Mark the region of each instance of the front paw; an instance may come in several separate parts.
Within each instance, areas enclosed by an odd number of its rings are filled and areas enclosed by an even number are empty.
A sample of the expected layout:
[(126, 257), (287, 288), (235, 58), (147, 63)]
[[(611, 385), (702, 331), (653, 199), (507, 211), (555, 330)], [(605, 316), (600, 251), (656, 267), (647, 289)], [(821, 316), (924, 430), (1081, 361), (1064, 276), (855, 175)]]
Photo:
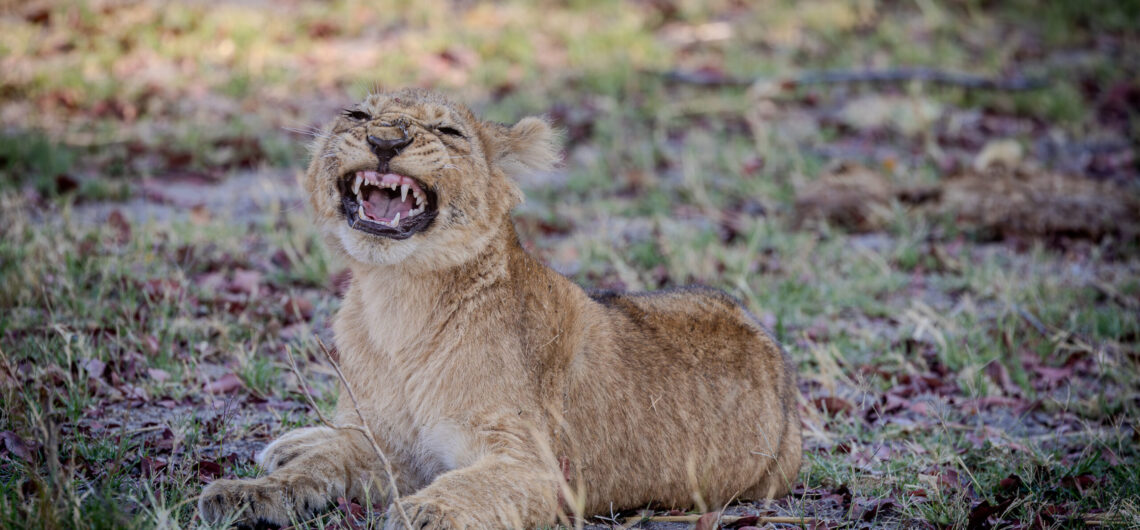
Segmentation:
[[(399, 504), (406, 516), (412, 530), (437, 530), (467, 528), (471, 525), (465, 524), (457, 518), (460, 513), (443, 505), (439, 500), (413, 496), (400, 499)], [(385, 530), (406, 530), (404, 519), (394, 502), (387, 510)]]
[(283, 481), (262, 478), (247, 480), (217, 480), (206, 487), (199, 499), (199, 511), (204, 522), (213, 525), (225, 521), (243, 527), (265, 527), (286, 526), (297, 520), (302, 520), (326, 506), (328, 502), (317, 489), (303, 483), (286, 485)]

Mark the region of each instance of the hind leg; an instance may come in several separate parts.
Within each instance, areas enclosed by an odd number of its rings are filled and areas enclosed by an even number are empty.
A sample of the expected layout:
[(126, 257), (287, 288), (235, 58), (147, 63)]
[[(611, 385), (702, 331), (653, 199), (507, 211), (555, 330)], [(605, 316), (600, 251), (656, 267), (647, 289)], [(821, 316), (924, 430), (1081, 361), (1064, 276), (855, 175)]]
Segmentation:
[(797, 482), (802, 459), (802, 441), (801, 428), (797, 414), (788, 417), (784, 435), (775, 457), (775, 462), (769, 469), (768, 473), (752, 488), (740, 497), (751, 500), (780, 498), (788, 494)]

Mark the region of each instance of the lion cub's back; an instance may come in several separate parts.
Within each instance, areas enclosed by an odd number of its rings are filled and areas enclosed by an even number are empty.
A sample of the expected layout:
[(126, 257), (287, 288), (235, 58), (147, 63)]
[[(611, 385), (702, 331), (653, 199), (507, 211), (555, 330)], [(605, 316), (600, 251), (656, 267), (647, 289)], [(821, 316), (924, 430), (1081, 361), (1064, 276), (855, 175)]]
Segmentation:
[(684, 287), (653, 292), (620, 293), (605, 291), (591, 292), (591, 298), (623, 317), (612, 321), (625, 355), (693, 366), (725, 363), (724, 367), (734, 371), (755, 367), (756, 362), (764, 358), (780, 361), (778, 368), (783, 369), (783, 355), (779, 345), (738, 300), (720, 290), (704, 287)]

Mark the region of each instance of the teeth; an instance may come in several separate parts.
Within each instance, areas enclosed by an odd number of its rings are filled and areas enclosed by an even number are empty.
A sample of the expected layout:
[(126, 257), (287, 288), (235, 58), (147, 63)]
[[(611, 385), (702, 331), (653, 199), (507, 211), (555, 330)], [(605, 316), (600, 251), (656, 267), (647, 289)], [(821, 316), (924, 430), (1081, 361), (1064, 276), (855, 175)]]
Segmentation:
[(407, 184), (404, 184), (400, 186), (401, 190), (401, 200), (402, 202), (406, 200), (406, 198), (409, 188)]
[(400, 213), (397, 213), (388, 226), (395, 227), (399, 224), (400, 218)]
[(362, 205), (358, 205), (358, 217), (361, 219), (367, 219), (364, 209)]
[(359, 196), (360, 192), (360, 188), (363, 181), (363, 177), (360, 173), (356, 173), (355, 180), (353, 188), (355, 195)]

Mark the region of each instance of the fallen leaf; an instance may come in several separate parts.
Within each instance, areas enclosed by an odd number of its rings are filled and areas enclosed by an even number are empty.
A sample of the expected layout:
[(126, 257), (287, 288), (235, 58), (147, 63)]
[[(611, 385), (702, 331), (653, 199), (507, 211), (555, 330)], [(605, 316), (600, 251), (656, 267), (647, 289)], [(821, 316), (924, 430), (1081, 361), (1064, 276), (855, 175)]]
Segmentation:
[(191, 207), (189, 216), (192, 223), (196, 225), (204, 225), (210, 222), (211, 216), (210, 212), (204, 204), (198, 204)]
[(160, 369), (148, 369), (147, 373), (149, 377), (157, 382), (164, 382), (170, 378), (170, 374), (164, 370)]
[(859, 517), (864, 521), (870, 521), (876, 518), (882, 512), (890, 510), (894, 506), (895, 502), (893, 498), (883, 498), (881, 499), (859, 499), (855, 501), (859, 513)]
[(212, 394), (226, 394), (236, 392), (245, 386), (239, 377), (232, 373), (227, 373), (218, 379), (205, 385), (203, 390)]
[(38, 442), (28, 442), (12, 431), (0, 431), (0, 439), (3, 443), (3, 447), (10, 453), (18, 457), (26, 462), (32, 463), (34, 454), (38, 449)]
[(363, 519), (365, 515), (363, 507), (358, 503), (346, 500), (345, 497), (337, 497), (337, 506), (339, 510), (355, 519)]
[(98, 379), (102, 377), (106, 368), (106, 364), (100, 360), (96, 359), (89, 359), (83, 362), (84, 371), (87, 372), (88, 377)]
[(255, 297), (261, 283), (262, 274), (260, 272), (242, 269), (238, 269), (234, 271), (233, 276), (227, 287), (231, 292), (243, 292)]
[(1010, 503), (1010, 501), (1001, 502), (996, 505), (992, 505), (987, 501), (983, 500), (972, 508), (968, 516), (968, 521), (967, 528), (970, 530), (991, 528), (992, 524), (988, 521), (991, 516), (1002, 513), (1006, 510)]
[(833, 396), (824, 396), (816, 398), (812, 401), (816, 408), (824, 412), (827, 412), (833, 415), (848, 414), (854, 409), (854, 405), (845, 399)]
[(313, 304), (307, 298), (292, 296), (283, 296), (282, 303), (285, 309), (286, 321), (292, 323), (299, 321), (307, 321), (312, 318), (314, 310)]
[(1088, 488), (1092, 486), (1096, 483), (1096, 478), (1090, 474), (1084, 474), (1080, 475), (1063, 477), (1060, 481), (1060, 486), (1067, 488), (1075, 489), (1082, 493)]
[(199, 462), (196, 467), (199, 480), (204, 483), (208, 483), (211, 482), (222, 474), (222, 470), (221, 465), (216, 462), (204, 460)]
[(140, 462), (140, 469), (143, 476), (153, 478), (161, 471), (167, 467), (167, 462), (163, 459), (144, 456)]
[(1003, 491), (1016, 490), (1020, 488), (1023, 484), (1023, 482), (1020, 478), (1015, 475), (1011, 474), (999, 482), (998, 488)]
[(122, 245), (129, 241), (131, 237), (131, 226), (129, 222), (120, 210), (116, 209), (109, 214), (106, 221), (108, 225), (114, 229), (115, 233), (114, 241), (118, 244)]
[(695, 525), (694, 530), (713, 530), (718, 529), (721, 515), (719, 511), (705, 513), (699, 517)]

